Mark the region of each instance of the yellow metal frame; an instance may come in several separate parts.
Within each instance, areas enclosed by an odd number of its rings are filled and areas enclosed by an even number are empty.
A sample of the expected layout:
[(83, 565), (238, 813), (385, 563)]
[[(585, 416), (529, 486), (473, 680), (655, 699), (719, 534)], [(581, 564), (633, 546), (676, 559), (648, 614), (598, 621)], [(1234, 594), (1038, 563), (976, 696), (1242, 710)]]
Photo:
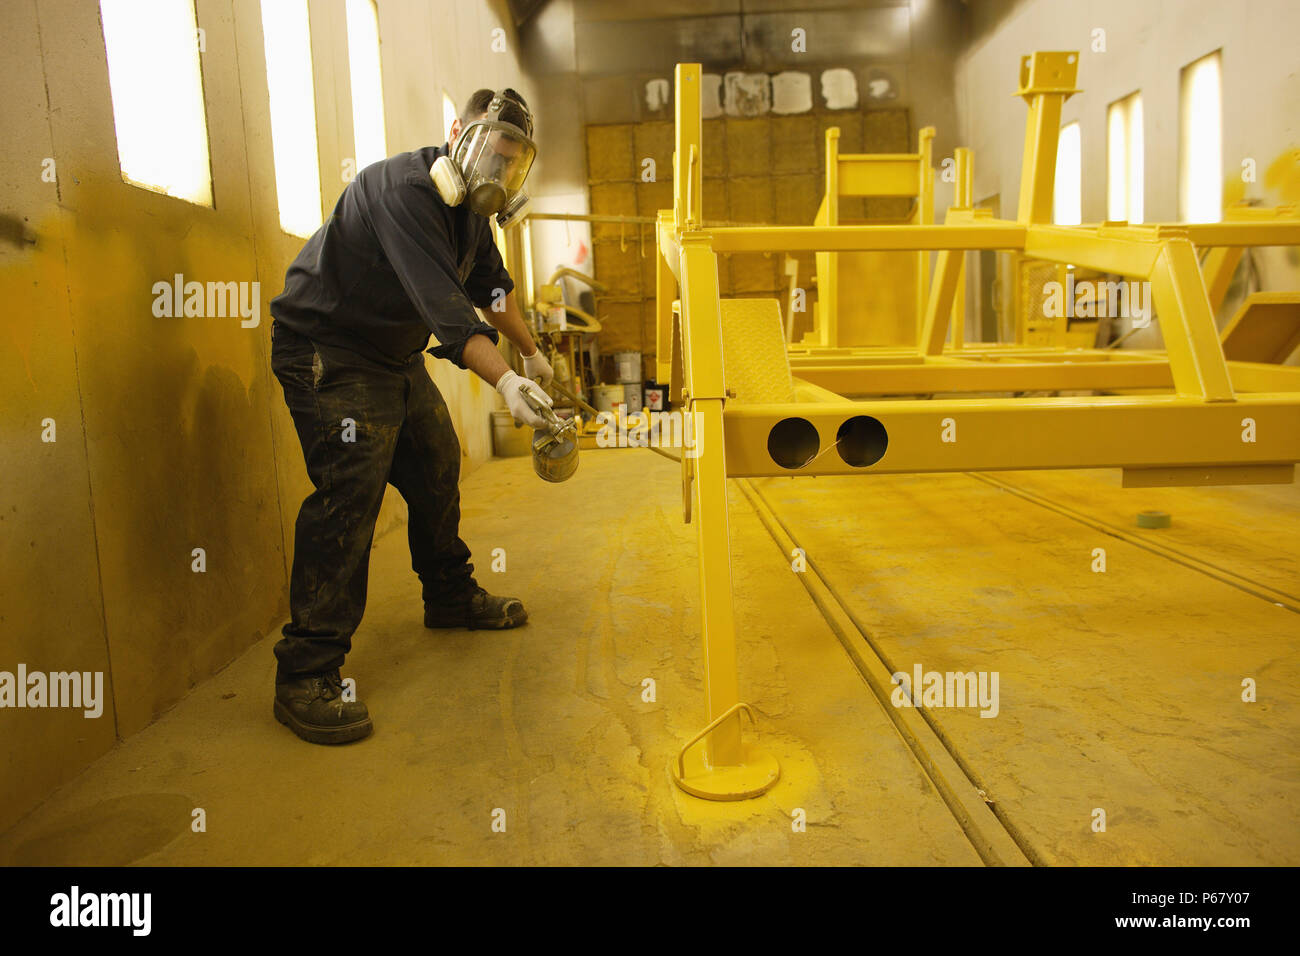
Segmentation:
[[(1300, 244), (1300, 222), (1291, 212), (1257, 213), (1215, 224), (1053, 226), (1049, 221), (1061, 103), (1076, 91), (1077, 53), (1040, 51), (1022, 59), (1018, 93), (1028, 106), (1018, 219), (1001, 220), (971, 206), (968, 178), (943, 225), (916, 224), (838, 226), (828, 205), (817, 226), (702, 228), (700, 65), (680, 63), (676, 69), (676, 142), (673, 208), (658, 215), (657, 319), (658, 373), (695, 421), (695, 455), (681, 455), (685, 511), (697, 530), (707, 717), (694, 767), (673, 761), (672, 777), (689, 793), (714, 799), (737, 799), (763, 792), (779, 777), (776, 762), (742, 740), (732, 597), (726, 481), (728, 477), (971, 471), (1040, 468), (1122, 467), (1127, 485), (1282, 482), (1292, 480), (1300, 452), (1300, 367), (1226, 360), (1214, 322), (1213, 297), (1221, 297), (1241, 246)], [(915, 347), (791, 349), (796, 401), (778, 404), (729, 404), (716, 257), (724, 252), (882, 250), (938, 251)], [(1071, 349), (957, 343), (945, 348), (959, 293), (964, 250), (1004, 250), (1149, 281), (1167, 348), (1162, 351)], [(1122, 392), (1137, 389), (1144, 393), (1033, 397), (888, 399), (889, 395), (1080, 390)], [(916, 156), (876, 164), (902, 188), (912, 189)], [(798, 456), (785, 449), (777, 425), (797, 436)], [(824, 327), (833, 344), (833, 300)], [(1210, 249), (1203, 275), (1196, 248)], [(844, 175), (843, 156), (829, 175)], [(828, 197), (845, 185), (828, 182)]]
[[(822, 201), (813, 222), (814, 227), (839, 227), (839, 199), (852, 197), (889, 198), (908, 198), (913, 201), (910, 225), (932, 225), (934, 221), (934, 175), (932, 160), (933, 127), (925, 127), (918, 133), (918, 152), (908, 154), (843, 154), (839, 152), (840, 128), (831, 126), (825, 133), (825, 187)], [(794, 348), (796, 352), (811, 354), (839, 347), (838, 305), (840, 266), (838, 249), (818, 250), (815, 255), (818, 296), (811, 329)], [(969, 149), (958, 149), (955, 157), (958, 200), (969, 206), (972, 183)], [(930, 255), (928, 251), (917, 251), (916, 311), (918, 318), (923, 314), (929, 281)], [(954, 322), (954, 329), (960, 329), (962, 323)]]

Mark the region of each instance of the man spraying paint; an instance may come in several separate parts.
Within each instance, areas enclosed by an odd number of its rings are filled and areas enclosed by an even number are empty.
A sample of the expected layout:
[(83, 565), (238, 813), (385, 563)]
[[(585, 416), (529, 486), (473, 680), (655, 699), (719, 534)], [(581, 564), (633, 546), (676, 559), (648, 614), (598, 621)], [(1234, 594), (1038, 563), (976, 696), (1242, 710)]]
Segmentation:
[[(367, 167), (345, 188), (327, 222), (310, 238), (287, 272), (285, 290), (272, 301), (272, 367), (283, 389), (315, 490), (304, 500), (297, 519), (290, 589), (291, 617), (278, 644), (274, 716), (301, 737), (316, 743), (340, 743), (365, 737), (373, 729), (368, 710), (343, 683), (340, 670), (364, 611), (370, 547), (386, 484), (392, 483), (407, 501), (411, 563), (422, 584), (427, 628), (513, 628), (528, 620), (521, 600), (491, 595), (475, 583), (469, 549), (458, 535), (460, 448), (446, 404), (427, 372), (423, 353), (432, 332), (438, 344), (428, 352), (478, 374), (500, 392), (517, 422), (537, 428), (545, 424), (526, 398), (549, 405), (552, 401), (532, 380), (548, 385), (553, 373), (527, 329), (486, 218), (495, 215), (502, 226), (516, 220), (527, 200), (521, 188), (536, 154), (532, 117), (521, 95), (507, 89), (476, 91), (450, 131), (450, 143), (400, 154)], [(495, 346), (503, 333), (524, 356), (524, 376), (511, 371)]]

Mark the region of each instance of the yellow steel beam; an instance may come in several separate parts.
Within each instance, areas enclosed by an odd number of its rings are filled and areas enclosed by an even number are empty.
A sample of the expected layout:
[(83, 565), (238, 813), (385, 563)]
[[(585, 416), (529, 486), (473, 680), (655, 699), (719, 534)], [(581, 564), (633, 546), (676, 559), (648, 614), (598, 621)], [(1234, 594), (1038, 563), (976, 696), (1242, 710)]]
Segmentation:
[(957, 268), (956, 289), (953, 299), (950, 320), (948, 324), (953, 349), (960, 351), (964, 346), (966, 285), (966, 263), (967, 253), (963, 251), (957, 251), (950, 254), (957, 260)]
[(796, 402), (843, 402), (848, 400), (845, 396), (830, 390), (805, 378), (792, 377)]
[(1165, 240), (1159, 258), (1150, 275), (1152, 301), (1158, 316), (1178, 395), (1202, 398), (1212, 402), (1230, 402), (1233, 398), (1233, 391), (1208, 296), (1192, 243), (1185, 239)]
[[(535, 286), (534, 267), (532, 249), (531, 225), (526, 217), (520, 224), (520, 247), (522, 251), (523, 303), (524, 309), (530, 309), (534, 306)], [(516, 275), (519, 273), (510, 273)]]
[(675, 71), (675, 88), (677, 92), (675, 110), (675, 143), (673, 188), (674, 192), (674, 219), (677, 229), (682, 230), (689, 223), (699, 223), (702, 218), (702, 183), (701, 179), (702, 157), (702, 128), (700, 87), (701, 81), (701, 64), (677, 64)]
[[(1020, 345), (975, 342), (967, 344), (960, 355), (952, 354), (926, 357), (925, 361), (932, 363), (987, 363), (1028, 358), (1039, 358), (1045, 361), (1061, 360), (1069, 361), (1120, 362), (1149, 361), (1153, 355), (1164, 361), (1163, 355), (1154, 351), (1068, 348), (1060, 346)], [(861, 363), (865, 364), (890, 363), (910, 364), (917, 362), (917, 352), (910, 346), (890, 345), (886, 346), (862, 346), (825, 349), (814, 347), (790, 350), (791, 363), (802, 365)]]
[(714, 799), (739, 799), (763, 792), (775, 783), (780, 771), (774, 759), (742, 741), (738, 691), (726, 483), (726, 454), (722, 415), (726, 396), (723, 378), (721, 315), (716, 254), (705, 239), (698, 236), (682, 240), (680, 256), (682, 331), (686, 389), (685, 406), (693, 424), (694, 454), (682, 454), (682, 464), (690, 478), (691, 512), (697, 535), (705, 693), (709, 726), (717, 725), (705, 735), (702, 762), (674, 774), (678, 785), (694, 795)]
[(957, 147), (954, 151), (955, 180), (953, 208), (968, 209), (973, 208), (973, 169), (972, 150), (967, 147)]
[(1077, 51), (1038, 52), (1022, 57), (1018, 95), (1025, 99), (1029, 106), (1022, 163), (1021, 182), (1017, 219), (1023, 224), (1051, 222), (1053, 207), (1053, 186), (1062, 107), (1064, 100), (1074, 93), (1078, 62)]
[[(701, 453), (693, 460), (692, 516), (698, 537), (706, 696), (709, 722), (739, 701), (736, 674), (727, 506), (725, 490), (725, 450), (722, 439), (722, 406), (725, 398), (721, 344), (721, 313), (719, 303), (716, 254), (701, 240), (685, 240), (681, 252), (681, 271), (685, 293), (682, 300), (683, 350), (690, 360), (685, 372), (688, 411), (694, 412), (696, 446)], [(736, 764), (740, 759), (740, 718), (738, 714), (711, 734), (705, 744), (710, 763)]]
[(937, 259), (935, 273), (925, 311), (918, 347), (922, 354), (937, 355), (943, 351), (954, 302), (962, 272), (961, 268), (962, 260), (960, 252), (953, 252), (945, 249), (939, 252)]
[(1211, 307), (1216, 312), (1222, 305), (1234, 274), (1244, 252), (1243, 247), (1218, 247), (1209, 249), (1202, 266)]
[(1237, 393), (1246, 392), (1282, 392), (1287, 391), (1296, 393), (1296, 400), (1300, 402), (1300, 366), (1290, 366), (1229, 360), (1227, 364), (1234, 389)]
[[(676, 257), (681, 294), (679, 307), (684, 406), (692, 424), (692, 449), (683, 449), (681, 462), (687, 498), (697, 529), (703, 653), (708, 722), (671, 765), (674, 779), (683, 790), (698, 796), (720, 800), (741, 799), (762, 793), (774, 784), (780, 773), (777, 761), (741, 740), (741, 712), (753, 713), (738, 697), (734, 616), (731, 598), (731, 575), (722, 410), (726, 397), (723, 370), (721, 316), (716, 253), (697, 229), (702, 217), (701, 65), (679, 63), (676, 69), (676, 153), (674, 157), (674, 210), (671, 224), (661, 219), (659, 233), (661, 255)], [(663, 299), (668, 282), (660, 270), (656, 282), (658, 323), (665, 318)], [(694, 747), (702, 738), (704, 747)]]
[(1096, 229), (1043, 225), (1036, 225), (1028, 228), (1022, 248), (1025, 256), (1053, 262), (1079, 265), (1125, 276), (1145, 277), (1149, 275), (1161, 252), (1160, 241), (1153, 230), (1141, 239), (1113, 233), (1103, 233), (1100, 227)]
[[(932, 356), (940, 355), (951, 331), (954, 350), (962, 349), (963, 337), (965, 286), (965, 251), (945, 251), (940, 252), (936, 262), (935, 277), (925, 299), (917, 337), (917, 346), (920, 354)], [(968, 200), (971, 187), (970, 174), (970, 150), (958, 147), (956, 201)], [(988, 221), (987, 216), (976, 217), (974, 209), (958, 205), (949, 209), (945, 221), (946, 225), (983, 223)]]
[[(838, 293), (839, 259), (835, 252), (818, 252), (815, 258), (818, 281), (818, 297), (817, 312), (818, 316), (817, 341), (824, 346), (834, 346), (838, 344), (838, 323), (839, 301)], [(839, 204), (840, 190), (838, 152), (839, 128), (833, 127), (827, 130), (825, 136), (826, 162), (823, 205), (819, 210), (819, 225), (829, 229), (839, 226)]]
[[(836, 258), (819, 251), (815, 256), (815, 270), (814, 281), (818, 287), (818, 297), (813, 309), (813, 328), (803, 337), (801, 345), (807, 347), (828, 347), (825, 313), (827, 312), (826, 299), (823, 291), (826, 287), (834, 290), (836, 281)], [(814, 226), (824, 226), (830, 215), (829, 209), (832, 204), (839, 205), (833, 197), (824, 195), (814, 219)]]
[(1040, 362), (1000, 363), (957, 365), (913, 364), (858, 366), (803, 366), (792, 363), (792, 369), (800, 378), (842, 395), (913, 395), (938, 393), (1107, 390), (1138, 388), (1170, 388), (1174, 381), (1169, 365), (1163, 362), (1107, 363), (1046, 363)]
[[(954, 184), (954, 200), (948, 214), (950, 219), (954, 210), (973, 210), (973, 164), (971, 148), (957, 147), (954, 151), (955, 179)], [(964, 347), (966, 287), (966, 252), (956, 253), (959, 260), (956, 294), (953, 301), (950, 324), (952, 348), (959, 351)]]
[(919, 170), (919, 156), (907, 154), (842, 154), (837, 158), (840, 183), (839, 196), (886, 197), (918, 197), (921, 186)]
[(1275, 221), (1227, 222), (1203, 224), (1187, 224), (1182, 226), (1190, 240), (1198, 247), (1219, 247), (1293, 245), (1300, 245), (1300, 221)]
[[(891, 400), (860, 402), (791, 403), (780, 405), (733, 405), (725, 410), (727, 475), (734, 477), (937, 472), (1052, 468), (1157, 467), (1300, 463), (1300, 406), (1294, 393), (1263, 393), (1239, 396), (1235, 403), (1209, 403), (1169, 395), (979, 399)], [(882, 458), (867, 467), (853, 467), (840, 456), (843, 447), (851, 457), (855, 449), (838, 438), (846, 421), (865, 415), (880, 423), (888, 442)], [(805, 467), (789, 469), (775, 463), (770, 446), (773, 426), (787, 419), (803, 419), (817, 432), (815, 441), (800, 446), (800, 461), (813, 458)]]
[(1023, 248), (1026, 235), (1026, 227), (1002, 221), (955, 225), (881, 225), (824, 227), (812, 226), (722, 227), (708, 230), (716, 252), (850, 251), (857, 250), (921, 250), (938, 251), (948, 249), (994, 250)]
[[(1230, 223), (1209, 225), (1162, 226), (1163, 236), (1153, 229), (1148, 238), (1135, 239), (1136, 233), (1104, 225), (1084, 226), (1024, 225), (1000, 219), (979, 220), (943, 225), (848, 225), (832, 228), (817, 226), (727, 226), (708, 229), (716, 252), (738, 252), (916, 250), (939, 251), (945, 249), (988, 250), (1020, 250), (1031, 257), (1064, 262), (1076, 262), (1068, 257), (1078, 249), (1088, 249), (1100, 261), (1090, 267), (1131, 275), (1144, 275), (1149, 269), (1142, 264), (1158, 255), (1159, 241), (1168, 238), (1188, 238), (1198, 246), (1241, 246), (1300, 245), (1300, 227), (1275, 223)], [(1151, 250), (1136, 248), (1145, 243)]]
[[(677, 296), (676, 279), (665, 252), (665, 245), (661, 242), (656, 242), (655, 259), (655, 306), (656, 382), (663, 384), (670, 382), (672, 357), (672, 330), (673, 316), (672, 305)], [(659, 229), (670, 228), (671, 223), (661, 222)]]
[[(865, 352), (861, 349), (852, 349), (791, 351), (789, 359), (792, 368), (814, 368), (824, 366), (844, 366), (865, 368), (892, 364), (913, 365), (918, 363), (918, 356), (914, 347), (903, 347), (889, 346), (880, 348), (878, 352)], [(925, 361), (940, 361), (939, 357), (932, 358), (927, 357)]]
[[(933, 126), (922, 127), (918, 135), (919, 172), (920, 184), (914, 221), (917, 226), (928, 227), (934, 223), (934, 179), (932, 161), (933, 140), (936, 132)], [(927, 300), (930, 290), (930, 251), (923, 247), (917, 246), (917, 278), (915, 290), (915, 306), (916, 338), (920, 341)]]
[(1248, 362), (1285, 363), (1296, 349), (1300, 347), (1300, 292), (1255, 292), (1248, 295), (1222, 330), (1220, 337), (1225, 355), (1231, 359)]
[(669, 210), (662, 213), (658, 229), (658, 247), (660, 255), (665, 259), (680, 288), (680, 255), (678, 234), (674, 227), (673, 217), (674, 213)]
[(683, 289), (682, 314), (683, 352), (691, 358), (689, 368), (684, 368), (685, 382), (692, 401), (726, 398), (722, 358), (721, 311), (718, 290), (717, 257), (705, 239), (687, 236), (681, 243), (680, 262)]

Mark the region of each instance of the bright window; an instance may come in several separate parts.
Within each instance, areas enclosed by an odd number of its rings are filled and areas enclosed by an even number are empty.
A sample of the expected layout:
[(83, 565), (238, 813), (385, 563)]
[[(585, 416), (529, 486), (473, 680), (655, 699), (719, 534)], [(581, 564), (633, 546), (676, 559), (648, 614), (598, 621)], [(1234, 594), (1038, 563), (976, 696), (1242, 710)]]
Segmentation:
[(1054, 185), (1053, 222), (1062, 225), (1077, 225), (1081, 223), (1081, 138), (1079, 122), (1074, 122), (1063, 127), (1059, 133)]
[(380, 42), (377, 10), (373, 0), (347, 0), (346, 10), (356, 166), (358, 170), (385, 158), (387, 154), (380, 59)]
[(452, 125), (458, 117), (458, 111), (454, 101), (444, 90), (443, 97), (443, 109), (444, 135), (448, 143), (450, 143)]
[(124, 181), (206, 206), (214, 205), (196, 18), (192, 0), (101, 0), (100, 8), (121, 174)]
[(307, 0), (262, 0), (261, 7), (270, 107), (273, 154), (281, 227), (288, 233), (302, 237), (310, 236), (322, 223), (320, 179)]
[(1180, 158), (1180, 220), (1187, 222), (1216, 222), (1221, 219), (1222, 199), (1222, 131), (1220, 57), (1217, 51), (1184, 67), (1181, 73)]
[(1108, 109), (1108, 220), (1125, 220), (1132, 223), (1142, 223), (1144, 213), (1144, 197), (1143, 182), (1144, 166), (1143, 113), (1141, 94), (1135, 93), (1111, 104)]

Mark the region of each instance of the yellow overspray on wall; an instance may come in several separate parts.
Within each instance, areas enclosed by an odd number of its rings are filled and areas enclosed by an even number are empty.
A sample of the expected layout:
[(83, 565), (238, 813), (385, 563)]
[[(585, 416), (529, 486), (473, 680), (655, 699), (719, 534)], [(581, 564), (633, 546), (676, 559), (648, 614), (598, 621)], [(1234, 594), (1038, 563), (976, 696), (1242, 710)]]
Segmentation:
[[(1270, 205), (1300, 203), (1300, 149), (1288, 149), (1277, 156), (1264, 171), (1260, 183), (1267, 193), (1266, 204)], [(1248, 186), (1239, 172), (1225, 177), (1223, 192), (1225, 206), (1241, 202), (1247, 198)]]
[[(257, 4), (238, 0), (228, 13), (197, 11), (209, 43), (203, 62), (214, 180), (214, 207), (200, 207), (121, 182), (96, 4), (74, 5), (50, 17), (38, 5), (0, 5), (0, 48), (12, 68), (0, 114), (12, 136), (0, 163), (12, 199), (0, 224), (0, 343), (4, 343), (0, 537), (0, 669), (79, 670), (104, 673), (105, 715), (92, 721), (73, 711), (6, 710), (0, 762), (8, 769), (0, 803), (0, 830), (122, 738), (140, 729), (287, 617), (287, 570), (297, 507), (310, 489), (296, 435), (269, 366), (269, 300), (281, 291), (285, 270), (303, 242), (278, 230)], [(257, 326), (241, 328), (241, 317), (156, 317), (153, 284), (174, 279), (199, 282), (259, 282)], [(488, 412), (495, 396), (445, 361), (429, 361), (465, 447), (462, 468), (490, 454)], [(338, 169), (338, 155), (351, 149), (346, 93), (320, 82), (319, 101), (323, 168)], [(385, 68), (400, 77), (427, 65), (428, 36), (406, 36), (386, 45)], [(396, 95), (386, 106), (396, 152), (403, 127), (422, 128), (420, 103)], [(401, 520), (405, 508), (393, 492), (380, 515), (380, 532)], [(380, 14), (399, 20), (417, 5), (394, 2)], [(268, 709), (274, 660), (267, 656), (267, 700), (239, 705)], [(35, 123), (19, 113), (42, 101), (49, 111)], [(55, 420), (57, 442), (41, 442), (42, 420)], [(57, 181), (41, 179), (43, 161), (57, 159)], [(203, 548), (205, 570), (194, 571), (195, 548)], [(325, 35), (319, 49), (345, 49)], [(326, 16), (323, 34), (343, 26)], [(322, 57), (319, 69), (342, 68)]]
[[(26, 227), (26, 234), (38, 241), (0, 246), (0, 325), (5, 346), (0, 362), (0, 432), (5, 450), (0, 462), (0, 562), (0, 669), (14, 674), (21, 663), (33, 671), (78, 670), (104, 673), (108, 670), (86, 458), (67, 301), (67, 285), (58, 217)], [(11, 823), (35, 801), (113, 745), (116, 719), (105, 673), (103, 712), (99, 718), (86, 718), (83, 711), (68, 709), (5, 709), (0, 748), (5, 769), (5, 784), (0, 789), (0, 827)], [(49, 420), (53, 422), (53, 442), (41, 441)]]
[(1300, 203), (1300, 147), (1286, 151), (1278, 156), (1270, 165), (1265, 174), (1264, 183), (1268, 189), (1277, 193), (1281, 200), (1286, 203)]

